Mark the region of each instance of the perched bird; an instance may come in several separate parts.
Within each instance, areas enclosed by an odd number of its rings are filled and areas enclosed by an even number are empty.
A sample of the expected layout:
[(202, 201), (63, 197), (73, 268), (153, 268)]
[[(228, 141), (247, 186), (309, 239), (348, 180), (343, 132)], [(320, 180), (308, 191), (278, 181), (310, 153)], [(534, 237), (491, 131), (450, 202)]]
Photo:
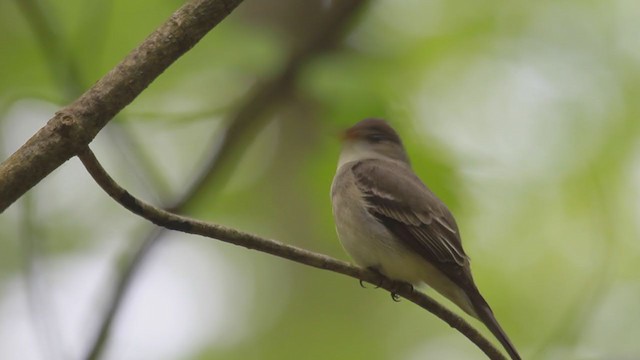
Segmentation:
[(462, 247), (459, 230), (454, 218), (443, 202), (434, 195), (414, 173), (400, 138), (389, 124), (380, 119), (367, 119), (359, 122), (345, 132), (343, 136), (343, 147), (339, 157), (338, 168), (332, 184), (331, 197), (337, 232), (343, 247), (358, 265), (374, 270), (392, 279), (414, 284), (425, 283), (453, 302), (468, 314), (483, 322), (496, 337), (514, 360), (521, 358), (512, 343), (495, 318), (491, 309), (480, 293), (473, 280), (469, 260)]

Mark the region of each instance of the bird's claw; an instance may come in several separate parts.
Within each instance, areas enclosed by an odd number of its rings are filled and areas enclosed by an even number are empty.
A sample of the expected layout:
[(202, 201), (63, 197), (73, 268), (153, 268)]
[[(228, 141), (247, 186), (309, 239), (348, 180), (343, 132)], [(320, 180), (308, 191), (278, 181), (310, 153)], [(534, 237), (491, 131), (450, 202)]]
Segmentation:
[(398, 302), (400, 301), (400, 295), (397, 294), (397, 292), (400, 292), (404, 289), (402, 288), (409, 289), (409, 292), (413, 292), (414, 288), (412, 284), (404, 282), (399, 282), (394, 287), (391, 292), (391, 297), (393, 301)]
[[(399, 302), (401, 297), (398, 293), (402, 292), (404, 288), (405, 289), (409, 288), (409, 292), (412, 292), (414, 290), (413, 286), (409, 283), (399, 281), (395, 282), (394, 280), (394, 285), (391, 289), (391, 297), (394, 302)], [(366, 269), (372, 272), (377, 274), (382, 277), (377, 284), (373, 284), (376, 289), (382, 287), (383, 283), (384, 276), (379, 269), (374, 266), (371, 266)], [(359, 283), (362, 288), (366, 288), (364, 281), (360, 279)]]
[[(359, 280), (359, 283), (362, 288), (366, 288), (365, 283), (365, 281), (361, 280)], [(372, 283), (373, 286), (374, 284), (374, 289), (377, 289), (381, 287), (381, 283), (375, 284)]]
[[(381, 272), (375, 266), (371, 266), (366, 268), (368, 269), (368, 270), (380, 276), (383, 276)], [(382, 280), (379, 280), (378, 283), (370, 283), (375, 286), (373, 287), (376, 289), (380, 288), (382, 284)], [(364, 279), (363, 281), (361, 278), (359, 281), (359, 283), (362, 288), (366, 288)]]

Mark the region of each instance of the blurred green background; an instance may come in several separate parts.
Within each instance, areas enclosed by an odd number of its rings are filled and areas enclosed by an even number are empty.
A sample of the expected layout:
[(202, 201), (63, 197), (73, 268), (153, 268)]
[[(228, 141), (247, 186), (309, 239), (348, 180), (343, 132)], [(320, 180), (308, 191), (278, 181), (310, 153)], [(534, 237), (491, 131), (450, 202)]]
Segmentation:
[[(159, 78), (99, 134), (92, 147), (115, 179), (131, 192), (155, 204), (168, 206), (180, 199), (212, 157), (220, 154), (215, 170), (179, 212), (261, 235), (347, 260), (334, 233), (328, 195), (340, 145), (335, 134), (364, 117), (387, 118), (403, 136), (416, 171), (451, 208), (462, 230), (464, 247), (472, 259), (476, 282), (525, 359), (640, 359), (640, 245), (638, 241), (640, 164), (640, 2), (629, 0), (593, 1), (510, 1), (374, 0), (347, 14), (338, 24), (332, 23), (344, 1), (248, 0)], [(481, 359), (484, 355), (460, 334), (408, 301), (394, 303), (385, 291), (360, 288), (355, 280), (209, 239), (166, 232), (157, 239), (137, 269), (101, 356), (105, 359)], [(120, 276), (154, 228), (115, 204), (93, 183), (76, 158), (62, 166), (0, 216), (0, 359), (84, 359)], [(7, 0), (0, 2), (0, 146), (4, 160), (61, 108), (91, 86), (183, 3), (176, 0), (136, 1), (114, 0)], [(277, 82), (290, 57), (296, 58), (293, 76)], [(327, 32), (337, 33), (321, 44), (315, 37)], [(478, 322), (469, 321), (488, 335)]]

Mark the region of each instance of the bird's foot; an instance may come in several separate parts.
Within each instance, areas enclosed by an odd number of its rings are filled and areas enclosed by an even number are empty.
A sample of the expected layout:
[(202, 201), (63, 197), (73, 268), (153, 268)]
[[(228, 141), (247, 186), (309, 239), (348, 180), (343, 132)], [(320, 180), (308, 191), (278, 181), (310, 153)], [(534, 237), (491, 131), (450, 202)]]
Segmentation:
[[(392, 287), (390, 287), (391, 297), (393, 301), (398, 302), (400, 301), (400, 295), (397, 293), (407, 292), (411, 292), (415, 289), (411, 284), (403, 281), (391, 280)], [(376, 266), (370, 266), (366, 268), (372, 272), (380, 276), (377, 283), (372, 283), (376, 289), (381, 287), (387, 278), (385, 276)], [(359, 280), (360, 287), (366, 288), (363, 280)]]
[(398, 295), (398, 292), (402, 292), (404, 289), (408, 289), (409, 292), (413, 292), (414, 288), (410, 283), (404, 282), (396, 282), (393, 287), (391, 291), (391, 297), (393, 301), (398, 302), (400, 301), (400, 295)]
[[(372, 272), (378, 274), (376, 275), (384, 276), (379, 269), (374, 266), (370, 266), (366, 268)], [(381, 280), (377, 283), (373, 283), (375, 289), (380, 288), (382, 284), (382, 280)], [(366, 288), (366, 287), (363, 280), (359, 280), (359, 283), (362, 288)]]

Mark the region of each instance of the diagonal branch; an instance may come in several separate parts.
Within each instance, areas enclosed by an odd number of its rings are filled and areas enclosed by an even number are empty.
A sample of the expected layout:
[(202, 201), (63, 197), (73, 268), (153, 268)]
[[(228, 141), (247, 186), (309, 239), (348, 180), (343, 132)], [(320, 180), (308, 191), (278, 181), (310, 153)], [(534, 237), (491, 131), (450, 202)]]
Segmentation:
[(27, 191), (59, 166), (82, 150), (113, 117), (134, 99), (157, 77), (177, 59), (191, 48), (210, 30), (223, 20), (243, 0), (191, 0), (180, 8), (122, 61), (79, 98), (71, 104), (57, 112), (54, 117), (19, 149), (0, 165), (0, 213)]
[(169, 229), (212, 238), (225, 242), (263, 252), (310, 266), (335, 272), (361, 280), (380, 285), (380, 287), (405, 298), (432, 313), (463, 334), (487, 355), (491, 359), (506, 359), (490, 342), (462, 318), (447, 309), (428, 296), (410, 287), (391, 280), (373, 272), (327, 256), (282, 243), (274, 240), (268, 239), (223, 226), (197, 220), (171, 213), (156, 207), (136, 198), (116, 183), (103, 168), (89, 148), (78, 155), (87, 170), (102, 189), (111, 197), (125, 208), (157, 225)]

